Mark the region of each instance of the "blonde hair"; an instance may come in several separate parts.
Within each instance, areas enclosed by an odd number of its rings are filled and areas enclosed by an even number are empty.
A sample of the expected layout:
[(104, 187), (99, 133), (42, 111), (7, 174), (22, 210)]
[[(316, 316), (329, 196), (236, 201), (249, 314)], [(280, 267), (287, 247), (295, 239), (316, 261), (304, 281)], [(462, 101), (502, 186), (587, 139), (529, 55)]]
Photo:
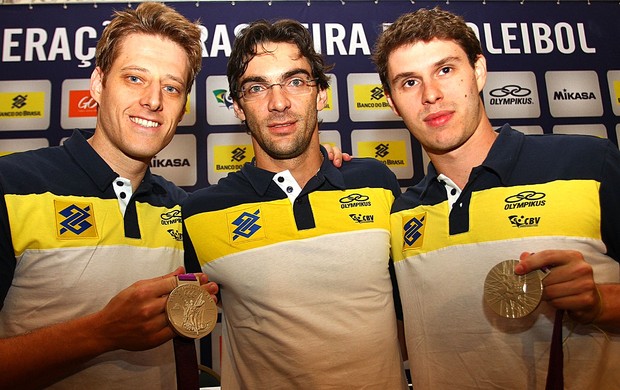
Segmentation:
[(135, 10), (127, 9), (123, 11), (116, 11), (112, 20), (104, 30), (96, 48), (96, 65), (103, 70), (105, 84), (105, 76), (111, 68), (119, 53), (123, 39), (131, 34), (143, 34), (159, 36), (169, 40), (181, 46), (187, 55), (190, 69), (186, 92), (189, 92), (196, 76), (201, 69), (202, 61), (202, 55), (201, 34), (198, 21), (193, 23), (172, 8), (161, 3), (151, 2), (143, 2)]

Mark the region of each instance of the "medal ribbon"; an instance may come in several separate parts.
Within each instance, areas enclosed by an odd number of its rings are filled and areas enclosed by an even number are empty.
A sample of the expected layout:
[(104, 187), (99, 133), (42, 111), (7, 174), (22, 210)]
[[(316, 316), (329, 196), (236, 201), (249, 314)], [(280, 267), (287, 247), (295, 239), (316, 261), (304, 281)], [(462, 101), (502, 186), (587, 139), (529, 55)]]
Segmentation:
[(557, 310), (555, 316), (552, 338), (548, 369), (546, 385), (546, 390), (564, 390), (563, 371), (562, 323), (564, 310)]
[(181, 337), (178, 336), (173, 338), (176, 372), (177, 390), (197, 390), (200, 388), (199, 381), (199, 371), (196, 352), (195, 341), (194, 339)]

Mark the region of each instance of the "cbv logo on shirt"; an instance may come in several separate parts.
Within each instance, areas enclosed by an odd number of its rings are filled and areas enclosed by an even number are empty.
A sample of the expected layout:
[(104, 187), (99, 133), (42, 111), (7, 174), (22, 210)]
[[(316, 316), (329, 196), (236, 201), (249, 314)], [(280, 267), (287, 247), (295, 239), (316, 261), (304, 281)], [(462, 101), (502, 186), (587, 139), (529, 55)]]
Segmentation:
[(534, 227), (538, 226), (540, 221), (541, 217), (526, 217), (522, 215), (512, 215), (508, 217), (510, 221), (513, 226), (519, 228), (530, 227)]

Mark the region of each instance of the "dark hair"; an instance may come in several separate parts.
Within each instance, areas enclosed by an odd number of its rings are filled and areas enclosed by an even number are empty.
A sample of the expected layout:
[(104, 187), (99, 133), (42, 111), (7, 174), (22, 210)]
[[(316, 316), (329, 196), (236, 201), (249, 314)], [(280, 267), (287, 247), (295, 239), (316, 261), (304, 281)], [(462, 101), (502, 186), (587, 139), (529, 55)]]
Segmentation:
[(201, 34), (198, 21), (193, 23), (172, 8), (161, 3), (149, 2), (143, 2), (135, 10), (127, 9), (123, 11), (116, 11), (112, 20), (104, 30), (102, 35), (97, 44), (96, 51), (96, 65), (102, 69), (105, 83), (105, 77), (111, 68), (119, 53), (123, 39), (129, 35), (135, 33), (159, 36), (172, 41), (182, 47), (187, 54), (190, 71), (187, 83), (187, 93), (191, 88), (194, 80), (202, 65), (202, 57)]
[(247, 69), (249, 63), (256, 55), (259, 48), (264, 49), (263, 44), (270, 42), (277, 43), (284, 42), (293, 44), (297, 46), (302, 57), (306, 58), (310, 64), (313, 78), (317, 79), (317, 84), (321, 90), (329, 89), (329, 79), (325, 73), (334, 67), (330, 65), (326, 65), (322, 56), (315, 51), (311, 35), (307, 29), (297, 21), (290, 19), (283, 19), (272, 23), (262, 19), (253, 22), (242, 30), (235, 39), (227, 66), (227, 76), (230, 89), (234, 100), (238, 100), (240, 90), (239, 81)]
[(442, 40), (451, 40), (458, 44), (465, 52), (471, 65), (474, 66), (478, 56), (482, 54), (480, 42), (474, 32), (466, 23), (462, 17), (436, 7), (432, 9), (423, 8), (414, 12), (403, 14), (380, 35), (375, 45), (372, 58), (377, 68), (384, 89), (389, 92), (390, 88), (387, 70), (389, 57), (392, 52), (404, 45), (414, 44), (419, 41), (428, 42), (436, 38)]

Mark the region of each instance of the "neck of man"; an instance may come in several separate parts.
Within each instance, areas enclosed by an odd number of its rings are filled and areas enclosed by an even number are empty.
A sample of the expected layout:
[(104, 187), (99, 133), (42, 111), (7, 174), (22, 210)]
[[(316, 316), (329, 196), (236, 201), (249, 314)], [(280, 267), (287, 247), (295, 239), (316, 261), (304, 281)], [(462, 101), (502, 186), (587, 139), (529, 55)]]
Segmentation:
[(427, 152), (438, 174), (443, 174), (450, 178), (460, 189), (464, 188), (468, 182), (472, 170), (483, 163), (498, 135), (493, 129), (489, 121), (483, 121), (475, 132), (464, 144), (453, 150), (441, 153)]
[(125, 154), (119, 149), (112, 146), (105, 142), (100, 141), (96, 133), (92, 137), (88, 139), (88, 142), (104, 161), (110, 166), (112, 170), (120, 176), (131, 181), (132, 189), (135, 192), (144, 178), (148, 166), (148, 162), (142, 161), (131, 157)]
[(257, 167), (271, 172), (276, 173), (288, 170), (295, 179), (301, 188), (304, 188), (308, 181), (318, 173), (323, 161), (323, 156), (320, 149), (320, 145), (318, 141), (312, 142), (306, 150), (300, 155), (296, 157), (288, 159), (277, 159), (273, 158), (263, 151), (256, 148), (255, 145), (256, 165)]

